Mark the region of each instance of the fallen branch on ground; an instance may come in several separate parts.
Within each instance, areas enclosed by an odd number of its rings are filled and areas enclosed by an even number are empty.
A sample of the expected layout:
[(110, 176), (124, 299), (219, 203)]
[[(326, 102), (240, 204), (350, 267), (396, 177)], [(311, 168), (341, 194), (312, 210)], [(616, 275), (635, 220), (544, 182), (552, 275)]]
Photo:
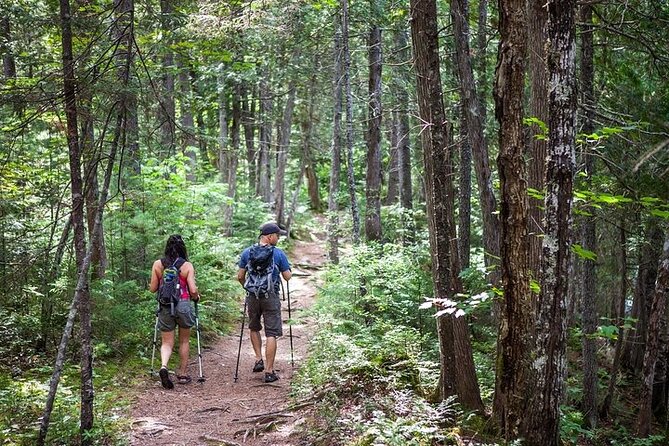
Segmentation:
[(211, 412), (215, 411), (230, 412), (230, 408), (229, 406), (225, 407), (222, 407), (214, 406), (209, 408), (198, 410), (197, 409), (196, 413), (202, 413)]

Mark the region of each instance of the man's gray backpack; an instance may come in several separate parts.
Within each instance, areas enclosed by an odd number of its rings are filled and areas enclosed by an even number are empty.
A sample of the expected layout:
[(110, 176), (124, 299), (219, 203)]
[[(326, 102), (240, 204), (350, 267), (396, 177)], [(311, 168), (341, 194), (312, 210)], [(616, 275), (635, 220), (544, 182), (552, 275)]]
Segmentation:
[(257, 298), (277, 297), (277, 295), (272, 275), (275, 266), (274, 259), (274, 246), (255, 244), (249, 249), (249, 260), (245, 268), (247, 272), (244, 287), (249, 294)]

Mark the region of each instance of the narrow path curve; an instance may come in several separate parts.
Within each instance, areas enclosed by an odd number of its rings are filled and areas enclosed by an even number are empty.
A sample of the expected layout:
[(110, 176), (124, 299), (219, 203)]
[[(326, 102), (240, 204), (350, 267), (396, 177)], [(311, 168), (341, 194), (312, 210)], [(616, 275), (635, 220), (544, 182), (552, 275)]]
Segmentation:
[[(158, 379), (148, 379), (137, 392), (136, 399), (131, 409), (132, 425), (129, 441), (132, 446), (157, 445), (250, 445), (296, 446), (289, 436), (301, 421), (300, 416), (285, 410), (290, 404), (289, 396), (291, 379), (306, 355), (309, 342), (315, 331), (315, 322), (303, 316), (303, 310), (312, 306), (317, 287), (321, 284), (320, 269), (325, 260), (324, 243), (313, 234), (311, 241), (296, 241), (289, 255), (293, 268), (293, 277), (290, 281), (290, 292), (293, 327), (294, 367), (291, 367), (291, 354), (289, 334), (287, 301), (282, 303), (284, 336), (279, 338), (275, 369), (280, 377), (279, 381), (269, 384), (263, 382), (264, 373), (251, 373), (254, 357), (246, 326), (244, 330), (238, 382), (233, 381), (239, 344), (239, 331), (219, 339), (214, 346), (204, 346), (203, 359), (204, 383), (197, 383), (198, 367), (194, 333), (191, 342), (191, 362), (189, 368), (194, 382), (184, 385), (175, 384), (174, 390), (163, 389)], [(174, 353), (171, 367), (179, 356)]]

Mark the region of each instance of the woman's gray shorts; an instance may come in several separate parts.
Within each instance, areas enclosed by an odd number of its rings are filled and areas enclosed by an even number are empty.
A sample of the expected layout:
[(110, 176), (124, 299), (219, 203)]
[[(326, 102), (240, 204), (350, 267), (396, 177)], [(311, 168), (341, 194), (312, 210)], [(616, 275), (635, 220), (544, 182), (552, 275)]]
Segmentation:
[(171, 306), (161, 306), (158, 313), (159, 329), (164, 332), (173, 331), (176, 327), (177, 323), (182, 328), (192, 328), (195, 324), (195, 316), (193, 307), (190, 300), (181, 300), (177, 305), (175, 309), (174, 316), (171, 315)]
[(281, 302), (278, 297), (274, 298), (257, 298), (253, 296), (247, 296), (246, 299), (247, 310), (249, 319), (249, 329), (253, 331), (259, 331), (263, 328), (260, 320), (262, 316), (265, 327), (265, 337), (277, 337), (282, 336)]

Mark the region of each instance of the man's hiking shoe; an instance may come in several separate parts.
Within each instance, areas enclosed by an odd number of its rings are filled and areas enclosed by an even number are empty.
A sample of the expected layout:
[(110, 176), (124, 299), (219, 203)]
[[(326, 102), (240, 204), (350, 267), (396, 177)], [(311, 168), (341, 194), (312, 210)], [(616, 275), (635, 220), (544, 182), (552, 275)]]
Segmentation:
[(191, 382), (192, 380), (192, 378), (188, 375), (177, 375), (177, 382), (180, 384), (187, 384)]
[(262, 359), (256, 361), (253, 368), (253, 372), (262, 372), (264, 369), (264, 363)]
[(171, 380), (170, 381), (169, 374), (167, 368), (163, 367), (159, 370), (159, 374), (161, 381), (163, 387), (167, 389), (173, 389), (174, 385)]
[(265, 373), (264, 381), (265, 383), (269, 383), (277, 381), (279, 378), (276, 374), (275, 372), (267, 372), (269, 373)]

